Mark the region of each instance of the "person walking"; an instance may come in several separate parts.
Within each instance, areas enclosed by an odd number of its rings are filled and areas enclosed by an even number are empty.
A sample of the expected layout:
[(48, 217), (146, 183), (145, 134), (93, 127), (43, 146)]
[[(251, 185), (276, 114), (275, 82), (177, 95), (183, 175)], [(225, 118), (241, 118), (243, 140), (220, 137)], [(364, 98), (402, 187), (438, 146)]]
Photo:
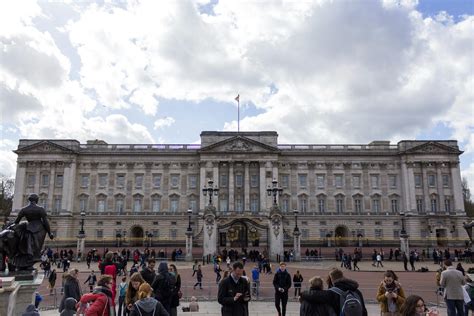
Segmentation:
[(379, 286), (377, 294), (377, 300), (380, 304), (381, 312), (381, 316), (398, 316), (400, 311), (401, 307), (405, 300), (405, 294), (401, 285), (398, 281), (398, 278), (394, 272), (390, 270), (384, 273), (384, 278)]
[(193, 265), (192, 268), (193, 272), (192, 277), (194, 277), (197, 272), (198, 267), (199, 263), (198, 265), (198, 260), (195, 260)]
[(260, 270), (258, 264), (256, 264), (254, 268), (252, 270), (252, 293), (257, 299), (259, 296), (260, 276)]
[(54, 290), (57, 277), (56, 269), (53, 269), (48, 278), (49, 285), (48, 286), (50, 290), (50, 295), (52, 295)]
[(70, 297), (71, 297), (79, 301), (82, 295), (79, 283), (77, 278), (78, 276), (78, 270), (76, 269), (72, 269), (64, 278), (64, 294), (59, 306), (59, 312), (62, 312), (65, 307), (65, 300)]
[(218, 292), (218, 302), (222, 305), (221, 312), (221, 316), (249, 316), (248, 305), (251, 297), (250, 294), (250, 288), (247, 280), (242, 277), (243, 273), (243, 264), (240, 262), (234, 262), (232, 271), (229, 277), (225, 278), (219, 283)]
[[(310, 303), (305, 300), (301, 300), (300, 311), (300, 316), (337, 316), (332, 306), (323, 303), (317, 304)], [(314, 276), (309, 281), (309, 290), (305, 291), (305, 294), (311, 295), (316, 294), (316, 291), (321, 291), (324, 289), (323, 280), (318, 276)]]
[(202, 281), (203, 275), (201, 267), (201, 265), (198, 265), (196, 273), (196, 277), (197, 281), (194, 285), (193, 288), (194, 290), (198, 284), (199, 286), (199, 288), (202, 289)]
[(406, 253), (404, 251), (402, 254), (404, 269), (406, 271), (408, 271), (408, 266), (407, 268), (408, 262), (408, 258)]
[(220, 267), (219, 263), (216, 261), (214, 264), (214, 272), (216, 275), (216, 284), (218, 284), (222, 277), (221, 274), (222, 269)]
[(448, 316), (464, 316), (464, 298), (462, 286), (466, 283), (464, 278), (461, 272), (455, 269), (450, 259), (447, 259), (443, 262), (447, 269), (441, 273), (441, 277), (440, 284), (444, 289), (444, 297), (446, 302), (447, 308)]
[(94, 272), (94, 270), (92, 270), (90, 274), (86, 280), (85, 280), (84, 284), (88, 283), (90, 290), (91, 294), (92, 293), (94, 288), (97, 281), (97, 278)]
[(303, 280), (303, 276), (300, 274), (299, 270), (297, 270), (293, 277), (294, 293), (295, 298), (299, 296), (301, 293), (301, 288)]
[(122, 277), (122, 282), (119, 284), (118, 288), (119, 296), (118, 305), (119, 303), (118, 312), (118, 316), (122, 316), (122, 308), (123, 310), (123, 314), (125, 315), (126, 308), (125, 305), (125, 301), (128, 285), (126, 281), (127, 278), (126, 277)]
[(380, 267), (379, 266), (383, 267), (382, 260), (382, 255), (379, 251), (379, 253), (377, 253), (376, 258), (376, 267)]
[(141, 284), (138, 291), (138, 301), (135, 302), (130, 312), (130, 316), (169, 316), (169, 314), (163, 306), (159, 301), (152, 297), (153, 291), (152, 287), (148, 283), (144, 282), (146, 283)]
[(275, 273), (273, 280), (273, 285), (275, 289), (275, 306), (279, 316), (286, 316), (286, 307), (288, 299), (288, 291), (291, 286), (291, 277), (286, 268), (286, 263), (280, 262), (279, 268)]

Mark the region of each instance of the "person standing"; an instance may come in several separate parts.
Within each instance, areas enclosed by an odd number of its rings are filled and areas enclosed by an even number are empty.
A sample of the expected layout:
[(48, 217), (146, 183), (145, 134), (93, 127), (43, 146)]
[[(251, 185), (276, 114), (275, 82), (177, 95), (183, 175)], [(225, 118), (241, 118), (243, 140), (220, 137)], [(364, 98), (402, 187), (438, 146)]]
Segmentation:
[(82, 296), (79, 302), (83, 305), (89, 305), (86, 312), (86, 315), (90, 315), (115, 316), (115, 306), (114, 302), (112, 298), (112, 292), (111, 288), (113, 284), (112, 276), (108, 275), (102, 275), (98, 282), (98, 286), (94, 289), (93, 293), (89, 293)]
[(202, 289), (202, 281), (203, 275), (201, 267), (201, 265), (198, 265), (196, 273), (196, 277), (197, 281), (194, 285), (193, 288), (194, 290), (198, 284), (199, 286), (199, 288)]
[(94, 288), (97, 281), (97, 278), (94, 272), (94, 270), (92, 270), (90, 274), (86, 280), (85, 280), (84, 284), (88, 283), (90, 290), (91, 294), (92, 293)]
[[(328, 304), (314, 304), (302, 299), (300, 309), (300, 316), (337, 316), (332, 306)], [(310, 289), (304, 292), (306, 294), (311, 294), (316, 291), (321, 291), (324, 289), (323, 282), (321, 278), (316, 276), (309, 279), (309, 283)]]
[(126, 277), (122, 277), (122, 281), (119, 285), (119, 296), (118, 305), (119, 303), (118, 312), (118, 316), (122, 316), (122, 307), (124, 316), (126, 311), (127, 310), (125, 306), (125, 299), (128, 286), (127, 282), (126, 281)]
[(299, 270), (297, 270), (293, 277), (294, 293), (295, 298), (299, 296), (301, 293), (301, 288), (303, 280), (303, 276), (300, 274)]
[(234, 262), (232, 271), (229, 277), (225, 278), (219, 283), (218, 294), (218, 302), (222, 305), (221, 312), (221, 316), (249, 316), (248, 303), (250, 300), (250, 296), (249, 285), (246, 279), (242, 277), (243, 273), (243, 264), (240, 262)]
[(389, 269), (384, 275), (384, 279), (380, 284), (376, 298), (380, 304), (381, 312), (381, 316), (398, 316), (400, 311), (401, 307), (405, 300), (405, 294), (402, 287), (398, 281), (398, 278), (394, 272)]
[(408, 271), (408, 266), (407, 268), (408, 262), (408, 258), (406, 253), (404, 251), (402, 254), (404, 269), (406, 271)]
[(175, 277), (176, 281), (175, 290), (171, 299), (171, 307), (170, 312), (171, 310), (170, 316), (177, 316), (177, 307), (180, 305), (180, 301), (179, 301), (182, 296), (181, 287), (181, 277), (177, 270), (177, 268), (175, 264), (170, 264), (169, 267), (169, 273)]
[(50, 295), (52, 295), (54, 290), (57, 277), (56, 270), (57, 269), (53, 269), (48, 278), (50, 293)]
[(141, 284), (145, 283), (144, 279), (143, 278), (140, 273), (136, 272), (135, 273), (131, 275), (127, 289), (125, 299), (125, 306), (126, 304), (125, 314), (129, 314), (130, 311), (133, 306), (133, 305), (138, 299), (138, 291)]
[(259, 294), (260, 276), (260, 270), (258, 264), (256, 264), (252, 271), (252, 281), (253, 287), (252, 285), (253, 293), (251, 294), (255, 295), (258, 299)]
[(148, 283), (144, 283), (139, 287), (138, 296), (138, 301), (134, 303), (129, 316), (143, 316), (147, 315), (154, 316), (169, 316), (169, 314), (164, 307), (159, 301), (152, 297), (153, 291), (151, 287)]
[[(290, 274), (286, 271), (286, 263), (280, 261), (280, 265), (275, 274), (273, 280), (273, 285), (275, 289), (275, 306), (279, 316), (286, 316), (286, 307), (288, 299), (288, 291), (291, 286), (291, 278)], [(281, 307), (280, 305), (281, 302)]]
[(147, 266), (143, 268), (141, 272), (140, 272), (142, 276), (145, 281), (146, 282), (151, 285), (153, 282), (156, 276), (155, 270), (155, 266), (156, 262), (154, 258), (149, 258), (147, 262), (148, 264)]
[(63, 312), (62, 311), (65, 307), (65, 300), (70, 297), (71, 297), (79, 301), (82, 295), (78, 279), (77, 280), (78, 274), (78, 269), (74, 269), (69, 272), (69, 274), (65, 276), (64, 281), (64, 294), (59, 307), (59, 312)]
[(220, 267), (219, 263), (216, 261), (214, 264), (214, 272), (216, 275), (216, 284), (218, 284), (222, 277), (221, 274), (222, 269)]
[(445, 301), (446, 301), (448, 316), (460, 316), (464, 315), (464, 299), (462, 286), (466, 283), (464, 278), (461, 272), (455, 269), (450, 259), (447, 259), (443, 262), (447, 269), (441, 273), (440, 285), (445, 289), (444, 294)]

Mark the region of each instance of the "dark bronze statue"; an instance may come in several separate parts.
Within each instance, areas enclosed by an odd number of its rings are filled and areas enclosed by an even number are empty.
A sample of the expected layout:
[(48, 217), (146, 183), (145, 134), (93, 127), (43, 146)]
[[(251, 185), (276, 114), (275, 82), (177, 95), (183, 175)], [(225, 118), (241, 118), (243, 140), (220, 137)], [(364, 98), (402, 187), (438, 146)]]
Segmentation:
[[(38, 195), (32, 193), (28, 199), (31, 204), (21, 209), (13, 224), (9, 226), (0, 233), (0, 248), (4, 255), (8, 256), (11, 263), (15, 266), (17, 271), (26, 270), (33, 270), (33, 265), (37, 262), (41, 261), (41, 253), (46, 235), (53, 239), (46, 213), (43, 207), (38, 206)], [(20, 222), (24, 216), (28, 222)]]

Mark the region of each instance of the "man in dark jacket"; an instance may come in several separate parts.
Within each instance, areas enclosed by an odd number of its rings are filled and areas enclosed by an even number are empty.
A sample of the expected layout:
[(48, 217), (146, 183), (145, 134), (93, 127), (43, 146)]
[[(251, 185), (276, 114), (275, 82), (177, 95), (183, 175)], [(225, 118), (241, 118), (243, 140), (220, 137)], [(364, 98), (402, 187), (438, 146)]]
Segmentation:
[[(329, 278), (332, 284), (329, 284), (329, 288), (335, 287), (343, 291), (351, 291), (355, 293), (359, 298), (362, 306), (362, 310), (363, 316), (367, 316), (367, 310), (365, 306), (363, 297), (362, 293), (358, 289), (358, 284), (356, 281), (345, 278), (342, 271), (336, 268), (331, 270), (329, 274)], [(334, 291), (330, 290), (303, 292), (300, 297), (301, 300), (307, 301), (313, 304), (328, 304), (333, 307), (333, 308), (339, 316), (341, 312), (340, 295)]]
[(148, 266), (143, 268), (143, 269), (140, 273), (145, 281), (149, 284), (151, 285), (153, 282), (155, 278), (156, 274), (154, 268), (155, 270), (155, 259), (153, 258), (149, 258), (148, 261)]
[(171, 312), (171, 304), (173, 296), (176, 294), (176, 278), (168, 270), (168, 266), (167, 262), (160, 262), (158, 269), (158, 273), (155, 278), (151, 285), (153, 289), (155, 297), (163, 306), (170, 315)]
[[(291, 286), (291, 278), (290, 274), (286, 270), (286, 263), (282, 262), (281, 261), (279, 269), (276, 272), (274, 276), (273, 283), (275, 290), (275, 306), (279, 316), (286, 316), (286, 309), (288, 298), (288, 291)], [(281, 302), (281, 309), (280, 306), (280, 300)]]
[(245, 316), (249, 315), (248, 310), (248, 303), (250, 300), (250, 287), (248, 281), (242, 277), (243, 271), (243, 265), (240, 261), (233, 264), (233, 270), (230, 275), (230, 276), (224, 279), (219, 283), (218, 296), (218, 302), (222, 305), (221, 312), (221, 316)]

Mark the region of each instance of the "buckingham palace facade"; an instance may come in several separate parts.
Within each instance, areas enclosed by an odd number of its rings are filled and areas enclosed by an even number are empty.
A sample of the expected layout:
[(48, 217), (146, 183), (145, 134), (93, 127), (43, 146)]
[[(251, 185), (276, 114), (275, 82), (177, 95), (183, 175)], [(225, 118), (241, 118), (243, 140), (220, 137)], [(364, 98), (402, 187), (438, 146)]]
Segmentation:
[(109, 144), (99, 139), (82, 144), (75, 140), (21, 140), (15, 152), (18, 156), (12, 217), (26, 204), (28, 194), (36, 192), (49, 215), (56, 243), (74, 245), (83, 219), (87, 245), (174, 247), (184, 247), (188, 226), (192, 229), (195, 252), (203, 248), (207, 232), (205, 211), (209, 204), (209, 193), (204, 197), (203, 190), (213, 180), (212, 204), (215, 208), (215, 232), (213, 236), (217, 251), (234, 247), (267, 248), (271, 246), (271, 210), (275, 198), (267, 191), (275, 185), (281, 189), (275, 197), (281, 216), (281, 234), (286, 249), (293, 247), (293, 230), (296, 222), (301, 233), (301, 247), (354, 246), (400, 245), (400, 234), (402, 230), (408, 234), (411, 246), (428, 247), (464, 246), (468, 238), (462, 226), (467, 219), (463, 203), (459, 162), (460, 149), (454, 140), (430, 141), (406, 140), (391, 145), (388, 141), (377, 141), (361, 145), (279, 144), (277, 132), (222, 132), (206, 131), (201, 133), (201, 144)]

